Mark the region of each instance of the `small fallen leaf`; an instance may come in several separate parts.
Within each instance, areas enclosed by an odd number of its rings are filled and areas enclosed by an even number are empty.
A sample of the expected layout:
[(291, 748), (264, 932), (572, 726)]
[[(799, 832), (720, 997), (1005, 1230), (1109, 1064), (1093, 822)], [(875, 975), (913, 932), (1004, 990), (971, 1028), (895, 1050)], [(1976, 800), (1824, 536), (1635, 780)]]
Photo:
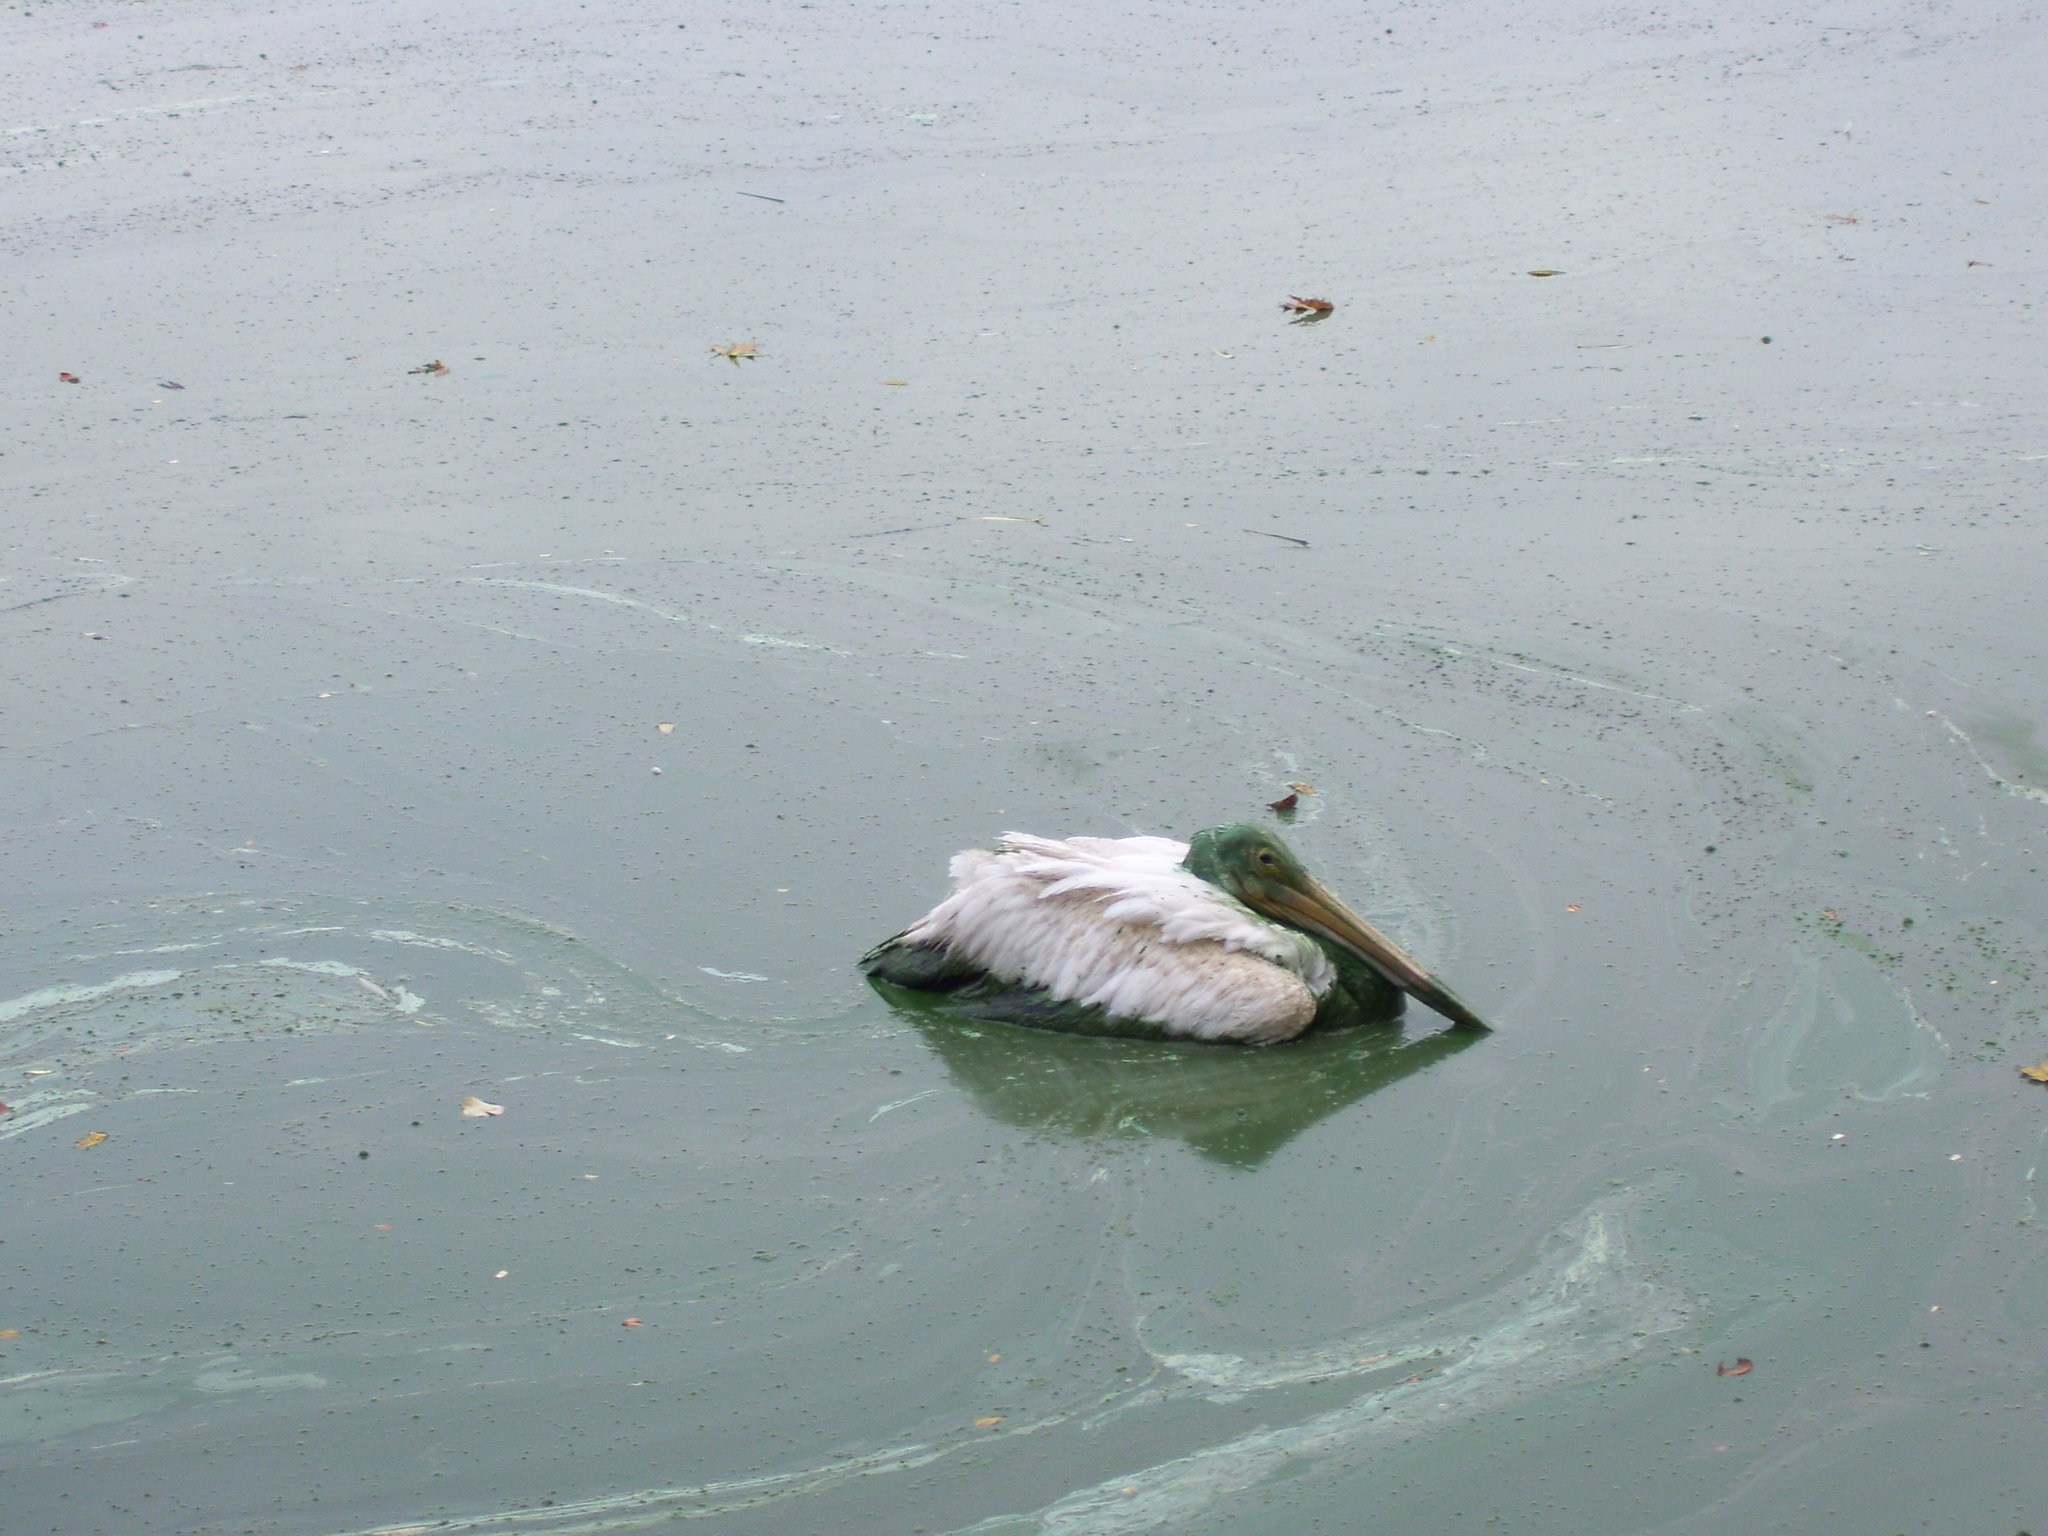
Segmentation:
[(1528, 274), (1533, 277), (1545, 278), (1563, 275), (1562, 271), (1558, 269), (1546, 269), (1529, 269)]
[(900, 379), (890, 379), (882, 381), (885, 386), (900, 387), (907, 387), (909, 381)]
[(974, 1427), (981, 1428), (991, 1427), (1004, 1421), (1005, 1416), (983, 1416), (972, 1421)]
[(1293, 811), (1298, 807), (1299, 795), (1292, 792), (1278, 800), (1268, 803), (1268, 809), (1278, 813), (1286, 814)]
[(714, 354), (728, 358), (736, 365), (743, 360), (754, 359), (759, 356), (757, 344), (751, 341), (725, 344), (713, 344), (710, 350)]
[(375, 1223), (374, 1226), (376, 1230), (385, 1231), (392, 1230), (392, 1224), (384, 1223)]
[(988, 1363), (992, 1364), (997, 1363), (1001, 1360), (1001, 1353), (991, 1353), (987, 1358)]
[(493, 1279), (500, 1279), (508, 1277), (510, 1271), (506, 1270), (501, 1270), (494, 1273)]
[(1574, 913), (1579, 912), (1582, 907), (1578, 904), (1566, 904), (1565, 911)]
[(88, 1149), (96, 1146), (109, 1139), (109, 1133), (102, 1131), (94, 1131), (75, 1141), (75, 1146), (82, 1149)]
[(663, 734), (673, 734), (676, 728), (674, 724), (669, 722), (662, 722), (657, 725), (657, 730)]
[(1285, 311), (1303, 314), (1324, 314), (1332, 312), (1335, 306), (1328, 299), (1291, 296), (1280, 307)]
[(635, 1328), (644, 1326), (642, 1319), (635, 1317), (630, 1317), (622, 1320), (622, 1326), (626, 1327)]
[(60, 371), (59, 377), (60, 381), (73, 384), (81, 382), (80, 377), (67, 371)]
[(1753, 1362), (1746, 1358), (1739, 1357), (1732, 1366), (1727, 1364), (1716, 1364), (1717, 1376), (1739, 1376), (1750, 1372), (1753, 1368)]
[(0, 1339), (12, 1339), (20, 1336), (21, 1330), (13, 1328), (0, 1329)]
[(408, 370), (411, 375), (440, 375), (450, 373), (450, 368), (442, 361), (437, 359)]
[(1828, 214), (1824, 216), (1829, 222), (1846, 225), (1861, 223), (1861, 217), (1853, 214)]
[(503, 1106), (487, 1102), (474, 1095), (465, 1095), (461, 1101), (461, 1114), (466, 1117), (482, 1117), (503, 1115), (504, 1110)]
[(2018, 1069), (2022, 1076), (2034, 1082), (2048, 1084), (2048, 1059), (2032, 1067), (2022, 1067)]
[(1289, 789), (1298, 793), (1311, 795), (1317, 793), (1312, 785), (1300, 782), (1293, 782), (1288, 785)]

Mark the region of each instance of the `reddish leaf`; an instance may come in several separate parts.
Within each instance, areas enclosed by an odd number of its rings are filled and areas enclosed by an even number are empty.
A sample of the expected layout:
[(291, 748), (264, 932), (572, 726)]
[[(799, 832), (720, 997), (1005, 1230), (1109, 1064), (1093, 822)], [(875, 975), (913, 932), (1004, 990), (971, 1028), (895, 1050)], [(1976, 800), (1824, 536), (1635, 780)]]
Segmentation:
[(1291, 812), (1297, 808), (1300, 796), (1296, 793), (1290, 793), (1282, 798), (1268, 804), (1268, 808), (1274, 812), (1283, 814)]
[(1717, 1376), (1738, 1376), (1749, 1373), (1753, 1368), (1753, 1362), (1746, 1358), (1739, 1357), (1733, 1365), (1724, 1364), (1716, 1364)]

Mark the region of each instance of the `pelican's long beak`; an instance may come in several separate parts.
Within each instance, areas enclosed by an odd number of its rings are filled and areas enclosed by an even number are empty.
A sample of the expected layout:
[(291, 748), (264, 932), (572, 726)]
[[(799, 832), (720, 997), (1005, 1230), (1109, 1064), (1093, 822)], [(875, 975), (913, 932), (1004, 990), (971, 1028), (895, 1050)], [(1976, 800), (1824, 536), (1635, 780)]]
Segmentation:
[(1300, 928), (1311, 931), (1353, 951), (1396, 986), (1462, 1028), (1488, 1032), (1492, 1028), (1412, 958), (1313, 878), (1304, 878), (1299, 885), (1274, 883), (1244, 897), (1248, 903)]

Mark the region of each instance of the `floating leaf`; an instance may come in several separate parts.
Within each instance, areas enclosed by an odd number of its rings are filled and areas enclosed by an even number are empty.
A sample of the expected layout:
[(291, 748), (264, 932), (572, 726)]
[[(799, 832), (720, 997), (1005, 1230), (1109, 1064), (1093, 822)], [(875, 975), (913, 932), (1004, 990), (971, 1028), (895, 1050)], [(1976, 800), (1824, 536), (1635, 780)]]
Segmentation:
[(1753, 1362), (1746, 1358), (1739, 1357), (1732, 1365), (1723, 1363), (1716, 1366), (1718, 1376), (1738, 1376), (1746, 1374), (1753, 1369)]
[(629, 1317), (622, 1320), (622, 1327), (636, 1328), (644, 1326), (642, 1319), (635, 1317)]
[(2022, 1067), (2018, 1069), (2022, 1076), (2036, 1082), (2048, 1084), (2048, 1059), (2032, 1067)]
[(4, 1103), (0, 1103), (0, 1116), (12, 1112), (12, 1107)]
[(1290, 793), (1280, 799), (1268, 804), (1268, 809), (1281, 814), (1292, 812), (1298, 807), (1299, 797), (1297, 793)]
[(503, 1115), (504, 1110), (503, 1106), (487, 1102), (474, 1095), (465, 1095), (461, 1101), (461, 1114), (466, 1117), (482, 1117)]
[(1298, 793), (1311, 795), (1317, 793), (1313, 785), (1301, 782), (1293, 782), (1288, 785), (1289, 789)]
[(757, 343), (750, 341), (725, 344), (713, 344), (710, 350), (716, 355), (726, 357), (736, 365), (743, 360), (756, 359), (759, 355)]
[(978, 1418), (972, 1421), (975, 1428), (986, 1428), (1002, 1423), (1006, 1416), (997, 1415)]
[(1564, 274), (1558, 269), (1529, 269), (1528, 274), (1533, 277), (1546, 278)]
[(408, 370), (409, 374), (420, 375), (440, 375), (450, 373), (450, 369), (443, 361), (436, 359)]
[(109, 1139), (109, 1133), (102, 1131), (94, 1131), (75, 1141), (75, 1146), (82, 1149), (87, 1149), (95, 1147)]
[(657, 725), (657, 730), (663, 734), (673, 734), (676, 728), (673, 722), (662, 722)]
[(81, 382), (80, 377), (67, 371), (60, 371), (59, 377), (60, 381), (73, 384)]
[(12, 1339), (20, 1336), (20, 1329), (8, 1328), (6, 1329), (0, 1329), (0, 1339)]
[(1823, 217), (1831, 223), (1846, 225), (1853, 225), (1861, 222), (1861, 216), (1850, 214), (1828, 214)]
[(1301, 314), (1326, 314), (1333, 311), (1335, 305), (1327, 299), (1295, 296), (1291, 295), (1280, 307), (1285, 311)]
[(1581, 910), (1580, 904), (1567, 904), (1564, 909), (1568, 912), (1575, 913)]
[(907, 387), (909, 381), (900, 379), (890, 379), (882, 381), (885, 386), (900, 387)]

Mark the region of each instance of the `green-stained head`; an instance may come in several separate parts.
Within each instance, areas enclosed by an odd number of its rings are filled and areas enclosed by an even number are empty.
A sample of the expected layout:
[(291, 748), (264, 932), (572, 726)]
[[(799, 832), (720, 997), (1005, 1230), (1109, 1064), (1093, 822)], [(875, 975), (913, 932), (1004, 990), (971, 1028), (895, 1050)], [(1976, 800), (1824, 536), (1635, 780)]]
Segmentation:
[(1239, 900), (1262, 910), (1256, 898), (1280, 886), (1299, 890), (1304, 882), (1313, 882), (1304, 865), (1274, 833), (1253, 824), (1241, 822), (1197, 832), (1191, 839), (1184, 867), (1198, 877), (1229, 892)]
[(1183, 867), (1269, 919), (1340, 946), (1357, 955), (1388, 980), (1461, 1027), (1483, 1030), (1491, 1028), (1425, 969), (1353, 911), (1312, 876), (1276, 834), (1250, 823), (1236, 823), (1194, 834)]

